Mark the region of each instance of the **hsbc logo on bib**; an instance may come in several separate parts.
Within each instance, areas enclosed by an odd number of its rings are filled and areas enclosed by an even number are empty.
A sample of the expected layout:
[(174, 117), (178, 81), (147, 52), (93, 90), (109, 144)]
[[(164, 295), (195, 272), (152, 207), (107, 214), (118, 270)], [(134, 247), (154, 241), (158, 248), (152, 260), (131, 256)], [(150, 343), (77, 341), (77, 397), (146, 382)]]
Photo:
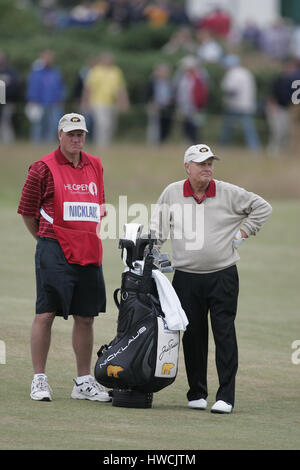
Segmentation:
[(97, 196), (98, 192), (97, 186), (95, 182), (91, 182), (88, 184), (84, 184), (86, 183), (81, 184), (71, 183), (64, 184), (64, 187), (65, 191), (68, 191), (72, 193), (83, 194), (90, 192), (89, 193), (94, 196)]

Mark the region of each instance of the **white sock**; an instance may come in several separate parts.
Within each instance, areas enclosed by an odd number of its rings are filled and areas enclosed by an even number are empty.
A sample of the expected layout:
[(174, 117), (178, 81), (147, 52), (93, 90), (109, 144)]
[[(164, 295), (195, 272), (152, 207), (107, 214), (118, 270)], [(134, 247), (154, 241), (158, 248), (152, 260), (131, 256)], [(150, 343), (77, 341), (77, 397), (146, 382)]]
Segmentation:
[(43, 377), (43, 378), (47, 379), (47, 375), (43, 373), (36, 373), (38, 374), (34, 374), (34, 379), (35, 379), (39, 377)]
[(93, 378), (91, 374), (87, 374), (89, 375), (79, 376), (76, 378), (76, 382), (80, 383), (84, 382), (89, 381), (90, 378)]

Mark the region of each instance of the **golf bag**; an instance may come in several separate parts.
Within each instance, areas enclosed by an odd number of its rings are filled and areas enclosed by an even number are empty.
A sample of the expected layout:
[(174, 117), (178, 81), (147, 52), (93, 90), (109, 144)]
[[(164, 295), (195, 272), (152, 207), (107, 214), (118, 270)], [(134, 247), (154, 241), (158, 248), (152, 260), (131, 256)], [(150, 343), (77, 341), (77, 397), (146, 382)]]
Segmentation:
[[(152, 276), (152, 270), (159, 268), (171, 271), (170, 263), (164, 255), (156, 264), (153, 249), (154, 239), (148, 238), (140, 238), (135, 241), (121, 238), (119, 246), (122, 250), (123, 260), (129, 269), (125, 270), (122, 275), (121, 288), (114, 291), (114, 299), (118, 310), (117, 333), (115, 337), (108, 345), (104, 345), (99, 349), (94, 374), (97, 381), (104, 386), (113, 389), (113, 397), (117, 391), (130, 391), (135, 392), (135, 401), (138, 392), (149, 395), (160, 390), (174, 382), (177, 374), (179, 345), (180, 336), (179, 331), (174, 331), (169, 329), (165, 320), (155, 282)], [(144, 254), (146, 247), (148, 251), (144, 260)]]

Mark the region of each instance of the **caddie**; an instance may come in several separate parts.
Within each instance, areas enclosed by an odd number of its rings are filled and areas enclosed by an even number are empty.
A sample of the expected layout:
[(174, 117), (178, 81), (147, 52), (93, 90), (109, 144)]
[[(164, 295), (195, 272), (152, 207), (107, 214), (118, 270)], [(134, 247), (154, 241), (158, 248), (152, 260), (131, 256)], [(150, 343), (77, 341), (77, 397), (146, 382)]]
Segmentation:
[(56, 315), (67, 319), (70, 314), (74, 319), (72, 335), (72, 343), (76, 359), (77, 374), (71, 395), (72, 398), (106, 402), (111, 401), (109, 394), (94, 378), (90, 373), (93, 342), (93, 320), (101, 312), (105, 312), (106, 304), (105, 284), (102, 269), (102, 245), (99, 235), (101, 219), (104, 214), (104, 203), (103, 168), (99, 157), (90, 155), (83, 151), (87, 130), (84, 116), (71, 112), (60, 119), (58, 126), (59, 147), (55, 150), (32, 164), (29, 169), (18, 207), (18, 213), (22, 215), (27, 228), (37, 241), (35, 257), (36, 283), (36, 312), (31, 331), (31, 351), (34, 374), (30, 395), (31, 399), (39, 401), (52, 401), (52, 393), (45, 370), (50, 344), (52, 323)]
[(263, 198), (242, 188), (229, 183), (213, 179), (214, 162), (219, 159), (206, 144), (193, 145), (186, 150), (184, 157), (184, 164), (187, 175), (187, 179), (172, 183), (161, 193), (149, 226), (154, 232), (160, 247), (170, 235), (172, 251), (172, 264), (175, 269), (173, 284), (189, 322), (186, 330), (183, 335), (183, 349), (189, 389), (187, 393), (188, 407), (203, 410), (207, 408), (208, 311), (210, 313), (211, 325), (215, 343), (215, 355), (219, 384), (216, 396), (216, 400), (211, 409), (215, 413), (231, 413), (235, 403), (235, 380), (238, 367), (238, 351), (235, 326), (239, 288), (239, 280), (236, 264), (239, 259), (238, 247), (251, 235), (256, 235), (271, 214), (272, 208)]

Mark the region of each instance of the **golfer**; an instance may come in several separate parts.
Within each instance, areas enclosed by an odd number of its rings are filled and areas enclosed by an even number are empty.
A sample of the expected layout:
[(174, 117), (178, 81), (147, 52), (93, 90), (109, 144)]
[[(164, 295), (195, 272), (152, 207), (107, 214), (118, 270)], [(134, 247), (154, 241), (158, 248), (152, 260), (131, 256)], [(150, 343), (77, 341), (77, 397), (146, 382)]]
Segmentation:
[(187, 148), (184, 157), (184, 165), (188, 178), (171, 184), (164, 190), (159, 199), (149, 227), (155, 232), (159, 247), (165, 242), (170, 232), (174, 272), (173, 284), (189, 322), (183, 337), (183, 349), (189, 389), (187, 393), (188, 407), (198, 409), (206, 409), (207, 403), (208, 312), (210, 312), (211, 325), (215, 343), (216, 362), (219, 384), (215, 402), (210, 411), (217, 413), (232, 413), (235, 401), (235, 381), (238, 365), (238, 352), (234, 320), (236, 316), (239, 287), (238, 274), (236, 264), (239, 259), (238, 248), (245, 239), (252, 235), (256, 235), (271, 214), (272, 208), (264, 199), (235, 185), (213, 179), (214, 163), (218, 159), (207, 145), (198, 144)]
[(96, 401), (110, 401), (110, 397), (103, 387), (98, 384), (90, 373), (93, 339), (93, 319), (100, 312), (105, 312), (106, 304), (105, 285), (102, 270), (102, 244), (98, 235), (104, 207), (103, 171), (100, 159), (82, 151), (87, 130), (84, 117), (78, 114), (72, 113), (63, 116), (59, 121), (58, 128), (59, 147), (30, 166), (19, 204), (18, 213), (22, 215), (26, 226), (37, 242), (35, 258), (36, 278), (36, 312), (31, 331), (31, 350), (34, 373), (30, 395), (31, 399), (41, 401), (51, 401), (52, 393), (45, 371), (50, 342), (52, 324), (55, 316), (61, 316), (66, 319), (72, 314), (74, 320), (72, 338), (72, 342), (77, 364), (77, 375), (71, 397)]

